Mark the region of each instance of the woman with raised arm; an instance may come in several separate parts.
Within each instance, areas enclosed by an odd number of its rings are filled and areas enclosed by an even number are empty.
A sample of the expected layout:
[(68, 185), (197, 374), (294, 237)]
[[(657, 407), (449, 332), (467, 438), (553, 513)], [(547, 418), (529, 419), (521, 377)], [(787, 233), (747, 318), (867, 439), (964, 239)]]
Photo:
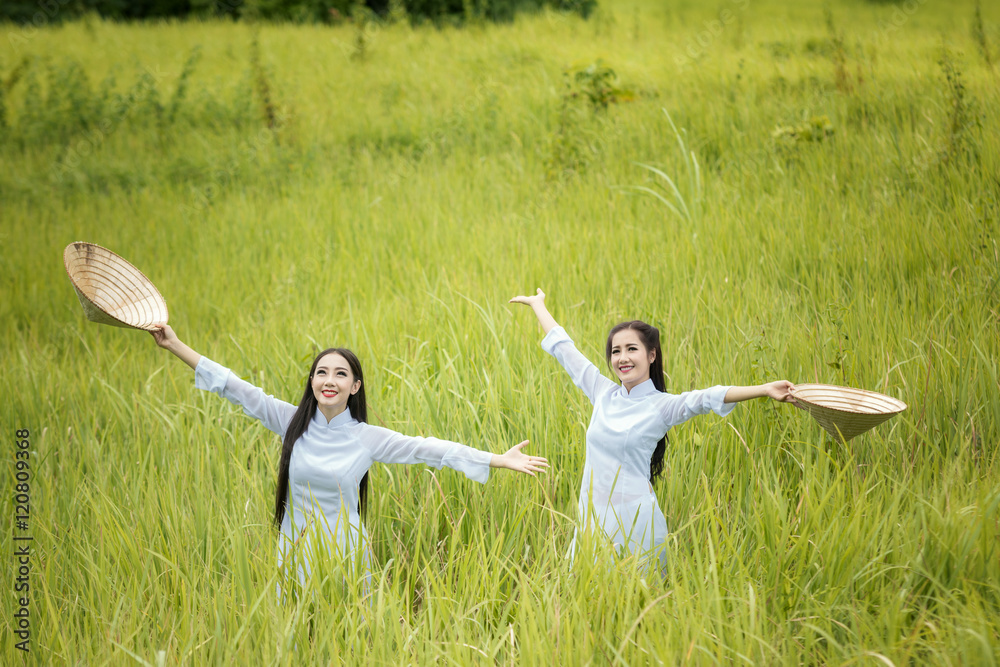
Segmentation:
[[(515, 296), (510, 302), (525, 304), (532, 308), (545, 334), (541, 344), (544, 350), (555, 357), (595, 406), (586, 436), (586, 457), (578, 507), (580, 524), (585, 531), (598, 525), (616, 546), (638, 556), (646, 565), (658, 561), (661, 573), (667, 562), (662, 546), (669, 531), (653, 490), (653, 484), (662, 472), (667, 430), (697, 415), (713, 412), (725, 417), (739, 401), (766, 396), (778, 401), (790, 402), (793, 385), (784, 380), (751, 387), (720, 386), (677, 394), (666, 393), (658, 328), (640, 321), (623, 322), (610, 329), (605, 346), (607, 363), (622, 385), (607, 378), (578, 350), (563, 328), (557, 324), (544, 303), (545, 294), (539, 288), (535, 296)], [(577, 531), (570, 548), (569, 557), (575, 554)]]
[(488, 480), (490, 468), (506, 468), (533, 476), (548, 466), (546, 459), (521, 452), (528, 440), (514, 446), (501, 456), (453, 442), (431, 438), (409, 436), (368, 424), (365, 386), (360, 362), (349, 349), (333, 348), (322, 351), (312, 362), (298, 406), (274, 398), (182, 343), (169, 325), (164, 324), (151, 332), (158, 345), (177, 356), (195, 370), (196, 386), (230, 400), (283, 439), (275, 498), (274, 521), (279, 530), (279, 567), (294, 556), (299, 583), (305, 583), (318, 559), (339, 559), (352, 568), (360, 563), (367, 581), (371, 574), (367, 534), (361, 518), (366, 506), (368, 471), (373, 462), (392, 463), (423, 463), (438, 468), (448, 466), (483, 484)]

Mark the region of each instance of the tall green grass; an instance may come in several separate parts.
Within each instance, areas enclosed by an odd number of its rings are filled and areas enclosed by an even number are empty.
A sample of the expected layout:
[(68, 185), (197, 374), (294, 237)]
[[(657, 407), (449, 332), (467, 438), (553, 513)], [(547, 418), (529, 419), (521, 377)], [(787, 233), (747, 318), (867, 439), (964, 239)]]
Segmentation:
[[(503, 26), (434, 29), (382, 26), (354, 59), (351, 28), (260, 27), (256, 65), (249, 28), (222, 22), (123, 25), (92, 20), (39, 30), (25, 40), (0, 40), (3, 117), (0, 182), (0, 335), (3, 427), (32, 430), (32, 646), (28, 662), (90, 664), (506, 663), (996, 664), (1000, 642), (1000, 470), (998, 466), (1000, 287), (997, 75), (979, 52), (975, 4), (831, 2), (830, 8), (763, 0), (749, 3), (604, 3), (589, 22), (550, 11)], [(269, 524), (279, 440), (223, 401), (194, 389), (192, 374), (141, 333), (87, 324), (59, 261), (64, 246), (90, 240), (122, 253), (153, 280), (169, 302), (173, 327), (192, 346), (287, 401), (297, 399), (313, 351), (334, 344), (354, 348), (365, 365), (376, 422), (412, 434), (432, 434), (498, 452), (526, 437), (554, 468), (537, 480), (497, 473), (482, 487), (449, 470), (375, 466), (368, 522), (377, 561), (371, 598), (333, 569), (300, 604), (277, 603), (275, 533)], [(661, 327), (670, 390), (779, 378), (846, 384), (889, 393), (909, 403), (908, 411), (843, 447), (833, 442), (801, 411), (760, 401), (741, 406), (726, 420), (706, 416), (673, 430), (658, 495), (671, 529), (668, 577), (652, 581), (596, 543), (585, 543), (572, 571), (563, 559), (572, 531), (590, 405), (546, 354), (531, 313), (505, 302), (538, 286), (583, 351), (599, 365), (606, 329), (623, 318), (643, 318)], [(632, 96), (598, 110), (564, 73), (602, 59)], [(634, 188), (662, 186), (656, 167), (692, 198), (692, 152), (700, 172), (700, 214), (684, 217)], [(7, 445), (2, 512), (13, 518), (14, 445)], [(1000, 14), (981, 6), (982, 36), (996, 49)], [(13, 589), (13, 528), (2, 537), (5, 585)], [(7, 631), (0, 640), (5, 664), (24, 659)]]

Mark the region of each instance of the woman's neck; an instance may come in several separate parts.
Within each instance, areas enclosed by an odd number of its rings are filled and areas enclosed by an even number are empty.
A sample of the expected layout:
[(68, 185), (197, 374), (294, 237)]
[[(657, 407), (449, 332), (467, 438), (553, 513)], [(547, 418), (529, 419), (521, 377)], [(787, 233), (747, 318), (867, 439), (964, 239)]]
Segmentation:
[(321, 406), (323, 405), (317, 407), (326, 419), (327, 423), (331, 422), (335, 418), (341, 414), (347, 409), (346, 405), (336, 406)]
[(622, 386), (625, 388), (627, 393), (630, 393), (632, 389), (650, 379), (650, 375), (646, 375), (645, 377), (633, 382), (623, 382)]

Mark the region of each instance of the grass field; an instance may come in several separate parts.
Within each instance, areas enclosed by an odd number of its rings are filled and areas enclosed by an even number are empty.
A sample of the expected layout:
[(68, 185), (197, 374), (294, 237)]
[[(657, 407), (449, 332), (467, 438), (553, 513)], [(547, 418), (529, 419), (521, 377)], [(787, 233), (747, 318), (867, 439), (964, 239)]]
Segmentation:
[[(809, 3), (756, 0), (603, 2), (591, 20), (548, 12), (496, 26), (473, 21), (465, 28), (253, 26), (223, 22), (123, 25), (94, 19), (30, 29), (2, 25), (0, 44), (0, 340), (3, 429), (3, 515), (3, 664), (674, 664), (995, 664), (1000, 657), (1000, 113), (1000, 6), (935, 0)], [(80, 239), (123, 253), (160, 287), (182, 340), (279, 397), (297, 401), (312, 353), (331, 344), (352, 347), (363, 361), (376, 423), (500, 452), (526, 437), (554, 468), (538, 480), (496, 472), (483, 487), (452, 471), (375, 465), (368, 521), (378, 563), (370, 602), (334, 573), (306, 603), (279, 605), (272, 509), (279, 440), (220, 398), (195, 390), (192, 373), (142, 333), (87, 323), (60, 262), (64, 246)], [(888, 393), (908, 403), (908, 411), (842, 447), (803, 412), (762, 400), (741, 405), (729, 418), (701, 417), (673, 430), (657, 493), (671, 529), (669, 576), (658, 582), (590, 543), (572, 571), (563, 559), (573, 528), (590, 404), (541, 347), (532, 312), (506, 300), (545, 288), (549, 309), (599, 365), (607, 329), (620, 319), (643, 318), (662, 328), (668, 390), (779, 379), (844, 384)], [(30, 653), (17, 650), (16, 550), (30, 534)], [(28, 429), (30, 517), (26, 531), (15, 525), (17, 429)]]

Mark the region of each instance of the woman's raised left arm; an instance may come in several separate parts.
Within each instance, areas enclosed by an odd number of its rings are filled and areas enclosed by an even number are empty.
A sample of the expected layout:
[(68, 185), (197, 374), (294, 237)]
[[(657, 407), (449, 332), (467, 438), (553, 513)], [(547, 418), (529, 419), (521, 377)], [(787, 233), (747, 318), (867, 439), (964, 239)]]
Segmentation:
[(735, 407), (735, 403), (761, 397), (769, 397), (780, 402), (788, 402), (800, 407), (791, 395), (794, 385), (787, 381), (782, 380), (755, 386), (728, 386), (720, 385), (706, 389), (689, 391), (678, 395), (666, 394), (662, 395), (660, 404), (664, 425), (668, 428), (678, 425), (697, 415), (713, 412), (723, 417), (729, 414)]
[(734, 403), (761, 397), (768, 397), (780, 402), (795, 402), (791, 392), (794, 388), (793, 384), (785, 379), (755, 386), (733, 386), (728, 389), (724, 399), (726, 403)]
[(505, 468), (533, 475), (548, 466), (546, 459), (525, 454), (521, 451), (528, 441), (516, 445), (502, 455), (496, 455), (454, 442), (431, 437), (409, 436), (381, 427), (364, 424), (361, 440), (368, 450), (373, 460), (385, 463), (415, 464), (422, 463), (436, 468), (449, 467), (463, 473), (472, 480), (485, 484), (489, 475), (489, 468)]

